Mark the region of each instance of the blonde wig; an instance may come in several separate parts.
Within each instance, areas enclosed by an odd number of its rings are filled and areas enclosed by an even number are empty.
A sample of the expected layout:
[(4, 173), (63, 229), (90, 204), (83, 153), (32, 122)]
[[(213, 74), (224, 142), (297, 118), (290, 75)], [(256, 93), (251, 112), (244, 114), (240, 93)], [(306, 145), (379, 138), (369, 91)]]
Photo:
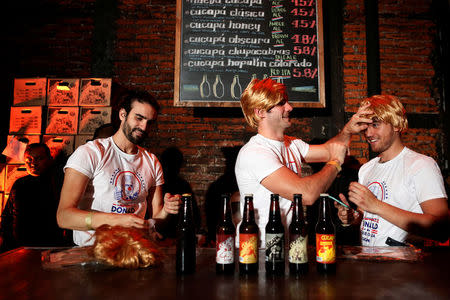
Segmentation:
[(366, 99), (361, 102), (361, 106), (370, 103), (369, 109), (373, 110), (373, 114), (366, 116), (369, 118), (375, 119), (392, 125), (394, 127), (399, 129), (399, 132), (403, 132), (407, 130), (408, 126), (408, 121), (406, 117), (406, 111), (401, 103), (397, 97), (390, 95), (375, 95)]
[(160, 259), (161, 255), (156, 246), (149, 240), (149, 236), (145, 231), (135, 228), (129, 228), (118, 226), (103, 225), (96, 229), (95, 236), (95, 240), (92, 251), (95, 258), (114, 266), (133, 269), (138, 268), (143, 268), (156, 265)]
[(282, 84), (275, 81), (269, 78), (261, 80), (254, 78), (249, 84), (242, 94), (240, 101), (242, 110), (247, 123), (253, 128), (257, 128), (260, 118), (255, 114), (255, 109), (260, 109), (268, 111), (282, 101), (287, 99), (286, 87)]

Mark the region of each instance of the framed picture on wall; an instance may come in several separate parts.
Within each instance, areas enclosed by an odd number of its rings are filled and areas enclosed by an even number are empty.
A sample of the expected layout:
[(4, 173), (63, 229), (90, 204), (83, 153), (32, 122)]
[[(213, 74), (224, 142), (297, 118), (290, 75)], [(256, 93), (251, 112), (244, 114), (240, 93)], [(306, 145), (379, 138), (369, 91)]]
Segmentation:
[(197, 106), (238, 107), (241, 94), (253, 78), (263, 79), (270, 78), (285, 85), (291, 106), (325, 108), (324, 47), (323, 43), (322, 0), (264, 1), (260, 0), (252, 1), (251, 5), (237, 1), (229, 3), (213, 3), (202, 1), (177, 0), (177, 9), (174, 102), (174, 106)]

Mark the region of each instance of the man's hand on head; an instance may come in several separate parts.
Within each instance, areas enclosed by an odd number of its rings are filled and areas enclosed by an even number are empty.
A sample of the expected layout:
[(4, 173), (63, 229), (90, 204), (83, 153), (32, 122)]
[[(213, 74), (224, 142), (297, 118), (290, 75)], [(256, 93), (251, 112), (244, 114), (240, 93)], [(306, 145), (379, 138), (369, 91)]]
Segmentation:
[(343, 130), (346, 134), (355, 134), (367, 129), (368, 125), (368, 124), (372, 123), (372, 119), (365, 117), (368, 115), (373, 113), (373, 112), (370, 108), (369, 110), (370, 103), (368, 103), (358, 108), (358, 110), (347, 123), (345, 126)]

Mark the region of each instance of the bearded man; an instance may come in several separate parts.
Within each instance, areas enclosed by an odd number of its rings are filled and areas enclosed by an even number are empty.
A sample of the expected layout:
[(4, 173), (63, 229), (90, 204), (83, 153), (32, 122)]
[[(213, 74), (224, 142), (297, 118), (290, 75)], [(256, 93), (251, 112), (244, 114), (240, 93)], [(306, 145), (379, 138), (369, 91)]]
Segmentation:
[(164, 182), (162, 167), (156, 156), (145, 149), (139, 146), (148, 135), (152, 125), (156, 122), (159, 106), (157, 102), (150, 94), (143, 92), (130, 92), (124, 96), (119, 108), (120, 127), (114, 135), (110, 137), (91, 141), (81, 146), (70, 156), (64, 169), (65, 175), (57, 216), (58, 223), (60, 227), (74, 230), (74, 243), (81, 246), (93, 244), (93, 230), (105, 224), (113, 226), (135, 227), (143, 229), (153, 227), (154, 221), (145, 220), (146, 211), (156, 221), (166, 219), (169, 214), (177, 214), (180, 203), (180, 195), (163, 194), (162, 187)]

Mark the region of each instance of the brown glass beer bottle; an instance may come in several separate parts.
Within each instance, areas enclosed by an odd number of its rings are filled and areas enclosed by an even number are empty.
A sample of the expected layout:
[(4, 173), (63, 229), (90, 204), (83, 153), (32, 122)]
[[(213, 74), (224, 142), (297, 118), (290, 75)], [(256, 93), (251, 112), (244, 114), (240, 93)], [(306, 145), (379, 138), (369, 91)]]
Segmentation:
[(191, 194), (182, 194), (182, 204), (179, 211), (179, 220), (177, 226), (177, 233), (176, 256), (176, 272), (180, 274), (186, 274), (195, 272), (196, 266), (196, 242), (195, 227), (193, 222), (192, 207), (192, 198)]
[(241, 224), (239, 228), (239, 270), (240, 274), (257, 274), (258, 270), (258, 245), (259, 229), (255, 221), (254, 213), (253, 198), (253, 194), (246, 194), (245, 199), (243, 218)]
[(285, 232), (284, 227), (281, 221), (281, 218), (279, 202), (279, 194), (271, 194), (271, 199), (269, 215), (269, 220), (266, 226), (265, 231), (265, 265), (266, 273), (271, 274), (284, 274), (285, 266)]
[(319, 273), (331, 273), (335, 272), (336, 268), (336, 233), (335, 226), (332, 220), (330, 208), (328, 198), (328, 194), (320, 194), (320, 200), (319, 215), (315, 230), (316, 234), (316, 257), (317, 269)]
[(234, 258), (235, 252), (235, 238), (236, 230), (231, 218), (230, 195), (228, 194), (222, 194), (221, 197), (222, 205), (221, 216), (218, 224), (216, 230), (216, 272), (219, 274), (230, 274), (234, 273), (235, 267), (235, 262)]
[(289, 264), (289, 268), (290, 274), (297, 275), (302, 274), (306, 274), (308, 271), (308, 233), (307, 226), (304, 220), (303, 212), (302, 199), (302, 194), (294, 194), (293, 197), (292, 210), (293, 208), (292, 216), (292, 220), (289, 226), (289, 252), (288, 256)]

